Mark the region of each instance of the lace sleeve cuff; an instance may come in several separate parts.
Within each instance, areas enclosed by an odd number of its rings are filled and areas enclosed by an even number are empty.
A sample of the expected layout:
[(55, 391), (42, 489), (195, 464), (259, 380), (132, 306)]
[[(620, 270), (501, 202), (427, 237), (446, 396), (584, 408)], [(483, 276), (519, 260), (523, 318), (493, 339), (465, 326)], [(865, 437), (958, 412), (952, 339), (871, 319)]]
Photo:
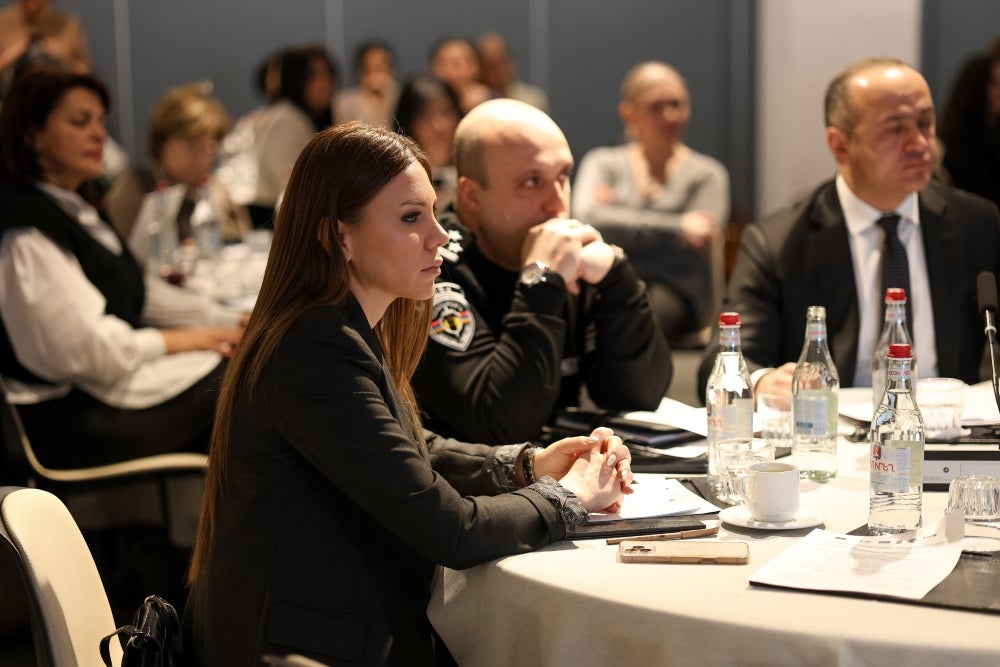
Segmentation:
[(517, 490), (523, 486), (517, 483), (517, 471), (520, 457), (526, 446), (521, 444), (507, 445), (497, 447), (494, 452), (492, 465), (489, 472), (493, 483), (498, 492), (505, 492)]
[(536, 491), (549, 501), (559, 512), (567, 529), (572, 526), (582, 525), (588, 518), (588, 513), (586, 509), (580, 502), (575, 494), (559, 484), (552, 476), (545, 476), (531, 484), (529, 488)]

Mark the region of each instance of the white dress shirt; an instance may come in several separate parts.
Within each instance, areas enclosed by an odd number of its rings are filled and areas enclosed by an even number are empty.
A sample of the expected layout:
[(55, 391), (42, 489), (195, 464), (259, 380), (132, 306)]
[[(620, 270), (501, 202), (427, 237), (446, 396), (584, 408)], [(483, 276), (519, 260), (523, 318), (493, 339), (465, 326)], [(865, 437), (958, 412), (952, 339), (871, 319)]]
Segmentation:
[[(86, 277), (77, 259), (36, 228), (27, 227), (6, 233), (0, 246), (0, 314), (19, 362), (32, 373), (56, 385), (30, 385), (8, 378), (9, 401), (16, 404), (34, 403), (66, 395), (74, 385), (107, 404), (125, 409), (142, 409), (176, 397), (210, 372), (220, 362), (221, 355), (207, 350), (167, 355), (163, 335), (155, 328), (134, 328), (115, 316), (105, 314), (106, 299)], [(214, 304), (208, 297), (171, 286), (157, 277), (147, 277), (143, 322), (155, 326), (236, 325), (240, 315)], [(119, 239), (94, 209), (75, 193), (39, 182), (36, 186), (55, 201), (97, 241), (116, 254), (123, 252)]]
[(921, 377), (937, 376), (936, 339), (933, 316), (933, 307), (919, 217), (918, 194), (913, 192), (893, 211), (881, 211), (860, 200), (849, 188), (842, 176), (837, 175), (836, 186), (848, 231), (860, 318), (857, 356), (854, 379), (854, 386), (870, 386), (872, 357), (883, 326), (882, 307), (884, 292), (881, 282), (881, 260), (885, 234), (875, 222), (882, 216), (893, 213), (900, 216), (898, 235), (906, 251), (910, 281), (910, 292), (907, 296), (911, 308), (913, 323), (912, 335)]

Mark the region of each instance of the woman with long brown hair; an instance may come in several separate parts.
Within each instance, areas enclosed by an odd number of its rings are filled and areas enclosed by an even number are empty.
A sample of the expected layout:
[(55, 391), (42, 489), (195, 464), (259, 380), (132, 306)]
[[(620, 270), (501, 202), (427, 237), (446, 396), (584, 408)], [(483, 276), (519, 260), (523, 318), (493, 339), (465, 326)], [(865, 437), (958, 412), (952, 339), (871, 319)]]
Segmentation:
[(345, 123), (319, 133), (306, 147), (294, 167), (277, 221), (263, 286), (240, 347), (227, 370), (217, 410), (206, 493), (190, 577), (192, 588), (185, 620), (188, 648), (195, 665), (256, 664), (264, 653), (298, 653), (325, 662), (433, 664), (434, 645), (425, 611), (434, 563), (461, 568), (563, 539), (569, 526), (585, 521), (588, 511), (616, 508), (631, 479), (627, 449), (606, 428), (538, 450), (524, 444), (498, 447), (457, 443), (423, 430), (410, 382), (427, 337), (430, 299), (441, 262), (439, 251), (448, 238), (434, 217), (430, 167), (417, 146), (406, 137), (359, 123)]

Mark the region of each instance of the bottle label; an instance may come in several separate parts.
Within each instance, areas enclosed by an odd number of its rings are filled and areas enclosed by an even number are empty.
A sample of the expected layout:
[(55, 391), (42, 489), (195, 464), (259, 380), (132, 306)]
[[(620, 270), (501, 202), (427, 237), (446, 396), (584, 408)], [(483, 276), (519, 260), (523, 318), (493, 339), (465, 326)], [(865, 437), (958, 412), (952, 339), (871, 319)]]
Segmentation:
[(734, 398), (730, 404), (722, 405), (708, 406), (708, 420), (709, 440), (715, 442), (722, 439), (740, 437), (752, 437), (752, 418), (753, 408), (752, 399), (742, 398)]
[[(802, 391), (795, 397), (793, 407), (795, 432), (797, 436), (812, 437), (824, 437), (828, 435), (830, 417), (829, 413), (831, 405), (830, 397), (826, 391)], [(833, 402), (834, 407), (837, 402)]]
[(871, 469), (871, 488), (874, 493), (907, 493), (910, 486), (918, 486), (922, 484), (922, 442), (918, 441), (889, 440), (881, 444), (873, 443), (870, 463)]
[(903, 368), (897, 367), (893, 364), (890, 364), (887, 373), (889, 381), (898, 381), (904, 379), (910, 379), (912, 374), (911, 368)]
[(812, 340), (818, 340), (826, 338), (826, 323), (811, 322), (807, 323), (806, 334), (807, 339)]

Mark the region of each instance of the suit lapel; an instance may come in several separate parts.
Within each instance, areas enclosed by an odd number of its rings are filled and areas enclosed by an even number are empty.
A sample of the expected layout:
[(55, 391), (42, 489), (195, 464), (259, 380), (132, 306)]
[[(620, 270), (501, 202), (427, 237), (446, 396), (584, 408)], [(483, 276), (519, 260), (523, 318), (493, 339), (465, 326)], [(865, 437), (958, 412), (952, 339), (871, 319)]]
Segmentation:
[[(808, 265), (814, 266), (814, 279), (819, 291), (820, 302), (815, 305), (824, 305), (827, 309), (827, 321), (831, 351), (843, 387), (853, 384), (853, 377), (856, 364), (859, 323), (856, 286), (847, 229), (835, 186), (832, 182), (817, 197), (812, 214), (814, 228), (809, 238), (808, 249), (810, 254)], [(805, 319), (805, 312), (799, 315)]]
[[(957, 231), (954, 221), (946, 218), (946, 201), (936, 186), (932, 184), (919, 194), (920, 225), (930, 287), (939, 374), (952, 376), (959, 371), (959, 344), (956, 324), (960, 319), (961, 307), (955, 269), (961, 265), (958, 255)], [(914, 336), (919, 336), (920, 332), (913, 332)]]

